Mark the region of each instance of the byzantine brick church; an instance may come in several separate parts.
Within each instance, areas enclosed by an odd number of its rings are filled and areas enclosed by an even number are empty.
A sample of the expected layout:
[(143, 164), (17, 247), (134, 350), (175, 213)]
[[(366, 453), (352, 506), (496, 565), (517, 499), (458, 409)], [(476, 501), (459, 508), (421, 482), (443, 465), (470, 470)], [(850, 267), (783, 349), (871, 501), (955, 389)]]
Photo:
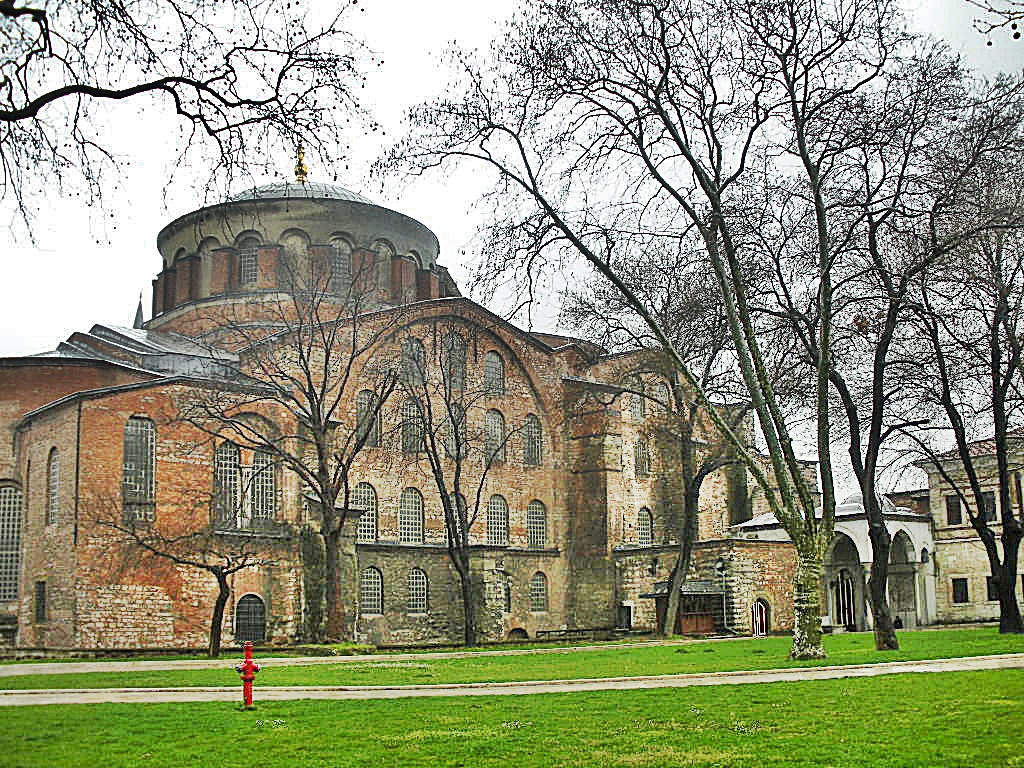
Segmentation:
[[(156, 237), (160, 260), (149, 321), (139, 308), (133, 327), (96, 326), (73, 334), (52, 352), (0, 360), (0, 638), (21, 648), (75, 649), (201, 647), (207, 642), (217, 583), (209, 572), (140, 551), (111, 520), (122, 520), (174, 538), (200, 528), (252, 557), (252, 564), (233, 573), (223, 623), (225, 641), (296, 642), (308, 637), (313, 554), (301, 534), (316, 514), (303, 478), (262, 450), (228, 439), (182, 415), (182, 402), (238, 389), (240, 374), (250, 380), (278, 325), (289, 321), (280, 309), (287, 276), (317, 263), (329, 272), (329, 291), (344, 297), (360, 286), (359, 332), (372, 340), (340, 394), (338, 425), (367, 430), (365, 445), (352, 462), (350, 508), (341, 535), (340, 588), (350, 639), (384, 645), (427, 645), (460, 642), (463, 606), (436, 484), (422, 456), (424, 418), (408, 412), (406, 397), (396, 392), (368, 425), (362, 415), (388, 360), (440, 359), (449, 367), (437, 396), (450, 398), (455, 377), (460, 391), (477, 393), (463, 418), (488, 444), (488, 469), (466, 479), (481, 512), (469, 529), (469, 564), (481, 589), (474, 592), (482, 640), (495, 641), (594, 631), (655, 629), (663, 618), (681, 514), (677, 451), (671, 450), (672, 397), (665, 378), (643, 353), (612, 354), (576, 338), (521, 330), (463, 296), (439, 258), (439, 243), (427, 226), (340, 187), (304, 181), (260, 187), (172, 220)], [(792, 546), (778, 537), (735, 533), (763, 509), (745, 473), (733, 466), (718, 470), (704, 483), (693, 562), (683, 586), (679, 629), (690, 632), (762, 633), (791, 628)], [(274, 425), (283, 441), (298, 428), (288, 410), (263, 404), (245, 417)]]

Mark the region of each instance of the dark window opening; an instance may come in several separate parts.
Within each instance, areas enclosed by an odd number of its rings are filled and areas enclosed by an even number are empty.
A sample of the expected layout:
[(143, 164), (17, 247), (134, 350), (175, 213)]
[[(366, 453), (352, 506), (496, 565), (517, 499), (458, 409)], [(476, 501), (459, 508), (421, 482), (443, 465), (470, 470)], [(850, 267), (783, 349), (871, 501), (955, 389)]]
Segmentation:
[(952, 578), (953, 598), (953, 603), (965, 603), (969, 602), (968, 583), (967, 578)]
[(953, 526), (962, 524), (962, 515), (959, 496), (954, 495), (950, 495), (945, 497), (947, 524)]
[(34, 618), (37, 623), (41, 623), (47, 621), (47, 606), (46, 581), (35, 581), (34, 600)]
[(985, 522), (994, 522), (996, 519), (996, 508), (995, 495), (993, 491), (982, 492), (982, 506), (981, 510), (982, 518)]
[(986, 599), (989, 601), (998, 601), (999, 598), (995, 580), (992, 576), (986, 576), (986, 589), (987, 595)]
[(256, 642), (261, 642), (265, 639), (266, 625), (266, 618), (264, 602), (259, 596), (249, 594), (242, 597), (236, 605), (235, 636), (236, 641), (240, 643), (247, 641)]

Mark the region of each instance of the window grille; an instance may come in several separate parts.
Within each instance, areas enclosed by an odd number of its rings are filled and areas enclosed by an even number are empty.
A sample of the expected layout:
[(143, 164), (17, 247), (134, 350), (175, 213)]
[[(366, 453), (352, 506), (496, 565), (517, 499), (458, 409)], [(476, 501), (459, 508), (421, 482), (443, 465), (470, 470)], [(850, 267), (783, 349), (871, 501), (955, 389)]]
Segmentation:
[(546, 612), (548, 608), (548, 585), (546, 575), (541, 572), (537, 572), (531, 577), (529, 590), (530, 606), (531, 612)]
[(266, 613), (264, 601), (258, 596), (249, 594), (241, 597), (236, 605), (235, 616), (235, 640), (240, 643), (248, 641), (255, 642), (261, 642), (265, 640), (266, 634)]
[(345, 240), (336, 239), (332, 242), (331, 263), (331, 279), (330, 290), (337, 294), (347, 294), (352, 282), (352, 252), (351, 245)]
[(381, 572), (373, 567), (363, 570), (360, 581), (360, 609), (362, 614), (383, 614), (383, 585)]
[(411, 614), (422, 614), (427, 613), (428, 607), (428, 581), (425, 572), (418, 568), (414, 568), (409, 572), (407, 580), (407, 612)]
[(56, 524), (59, 519), (59, 477), (60, 473), (59, 464), (59, 454), (57, 448), (50, 449), (48, 460), (47, 486), (46, 525)]
[(403, 490), (400, 498), (399, 509), (399, 539), (401, 543), (424, 543), (424, 521), (423, 498), (418, 489), (409, 487)]
[(254, 246), (239, 248), (238, 255), (239, 281), (239, 285), (248, 285), (256, 282), (258, 277), (258, 271), (257, 248)]
[(644, 547), (650, 547), (653, 542), (653, 516), (650, 510), (646, 508), (641, 508), (638, 514), (637, 523), (637, 545)]
[(488, 351), (484, 357), (484, 388), (487, 393), (491, 395), (503, 395), (505, 392), (505, 384), (504, 361), (500, 354), (495, 351)]
[(240, 476), (241, 468), (239, 446), (227, 440), (215, 449), (215, 507), (217, 524), (224, 526), (235, 527), (240, 505)]
[(22, 495), (19, 489), (12, 485), (0, 486), (0, 601), (16, 600), (18, 596), (18, 582), (20, 559), (20, 535), (22, 520)]
[(276, 507), (276, 487), (274, 463), (270, 454), (264, 451), (256, 450), (253, 455), (252, 475), (250, 485), (250, 507), (251, 517), (255, 520), (271, 520), (275, 517)]
[(450, 332), (445, 335), (443, 343), (443, 364), (442, 368), (447, 393), (462, 392), (465, 387), (467, 360), (467, 352), (466, 343), (462, 336), (455, 332)]
[(994, 491), (987, 491), (982, 493), (982, 498), (981, 517), (986, 522), (994, 522), (996, 519), (996, 500)]
[(424, 431), (423, 416), (421, 412), (419, 401), (414, 398), (410, 398), (402, 405), (402, 448), (405, 453), (416, 453), (424, 450)]
[(658, 382), (654, 386), (652, 394), (656, 403), (656, 407), (659, 411), (663, 412), (671, 410), (671, 396), (669, 386), (662, 382)]
[(635, 443), (634, 449), (635, 469), (637, 477), (644, 477), (650, 474), (650, 455), (647, 441), (643, 438), (638, 438)]
[(123, 491), (126, 519), (130, 521), (152, 521), (154, 517), (155, 495), (155, 426), (152, 420), (146, 418), (132, 417), (126, 422), (124, 436)]
[(495, 494), (490, 497), (487, 509), (487, 541), (488, 545), (507, 546), (509, 524), (507, 503), (503, 496)]
[(543, 457), (543, 435), (541, 423), (538, 417), (533, 414), (528, 414), (524, 423), (524, 464), (531, 466), (541, 466)]
[(952, 582), (953, 598), (952, 603), (965, 603), (969, 602), (968, 582), (967, 578), (953, 578)]
[(378, 535), (378, 528), (377, 495), (373, 486), (365, 482), (361, 482), (354, 489), (352, 493), (352, 506), (363, 511), (359, 518), (357, 529), (357, 541), (362, 542), (376, 542)]
[(404, 382), (408, 385), (421, 384), (423, 380), (425, 369), (425, 351), (422, 342), (414, 337), (408, 337), (402, 341), (402, 375)]
[(492, 457), (496, 461), (505, 461), (505, 425), (504, 418), (498, 410), (492, 409), (487, 411), (485, 418), (485, 447), (488, 457)]
[(365, 447), (378, 447), (380, 438), (380, 415), (377, 396), (372, 390), (363, 390), (358, 393), (356, 399), (356, 414), (357, 426), (360, 436), (365, 435)]
[(630, 413), (633, 420), (643, 420), (645, 416), (645, 399), (643, 395), (643, 382), (637, 377), (632, 377), (627, 381), (626, 386), (631, 391), (629, 403)]
[(449, 403), (449, 416), (448, 433), (446, 439), (446, 451), (450, 457), (457, 460), (465, 458), (467, 453), (467, 428), (465, 410), (459, 403)]
[(529, 503), (527, 510), (527, 526), (528, 546), (532, 549), (544, 549), (547, 545), (547, 517), (545, 505), (540, 500), (534, 500)]

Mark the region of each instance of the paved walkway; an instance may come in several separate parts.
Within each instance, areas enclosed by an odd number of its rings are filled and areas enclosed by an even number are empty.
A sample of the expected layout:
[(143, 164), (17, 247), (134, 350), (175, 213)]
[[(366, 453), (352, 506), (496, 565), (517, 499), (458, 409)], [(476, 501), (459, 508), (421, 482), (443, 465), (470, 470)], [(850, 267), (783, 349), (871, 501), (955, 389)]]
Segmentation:
[[(1024, 654), (1005, 654), (963, 658), (788, 669), (594, 679), (436, 685), (378, 686), (256, 686), (255, 701), (307, 699), (384, 699), (413, 697), (513, 695), (720, 685), (813, 680), (898, 674), (1024, 668)], [(240, 687), (224, 688), (196, 688), (76, 689), (0, 691), (0, 706), (94, 703), (130, 703), (240, 701)]]

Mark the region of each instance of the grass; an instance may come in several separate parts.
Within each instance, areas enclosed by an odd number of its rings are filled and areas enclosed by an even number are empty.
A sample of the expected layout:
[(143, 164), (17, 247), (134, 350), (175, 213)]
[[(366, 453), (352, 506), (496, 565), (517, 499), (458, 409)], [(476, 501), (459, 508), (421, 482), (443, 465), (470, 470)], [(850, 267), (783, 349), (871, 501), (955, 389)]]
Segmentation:
[(117, 766), (171, 767), (215, 764), (218, 768), (287, 767), (451, 766), (545, 768), (693, 766), (770, 766), (895, 767), (1023, 766), (1019, 732), (1024, 724), (1024, 670), (893, 675), (880, 677), (688, 689), (397, 700), (268, 702), (247, 713), (230, 704), (122, 704), (14, 707), (4, 710), (0, 725), (4, 764), (13, 768)]
[[(827, 661), (793, 662), (786, 657), (791, 643), (788, 637), (700, 642), (621, 648), (610, 646), (598, 649), (503, 656), (470, 656), (466, 658), (389, 660), (386, 656), (344, 663), (309, 666), (272, 665), (264, 668), (257, 678), (257, 685), (396, 685), (592, 678), (869, 663), (1020, 652), (1024, 654), (1024, 635), (1000, 635), (995, 628), (900, 632), (901, 651), (882, 653), (874, 651), (871, 633), (834, 635), (826, 638)], [(0, 678), (0, 689), (204, 686), (238, 686), (238, 675), (233, 671), (234, 657), (223, 659), (223, 668), (203, 670), (153, 670), (111, 673), (105, 672), (50, 675), (20, 675)]]

